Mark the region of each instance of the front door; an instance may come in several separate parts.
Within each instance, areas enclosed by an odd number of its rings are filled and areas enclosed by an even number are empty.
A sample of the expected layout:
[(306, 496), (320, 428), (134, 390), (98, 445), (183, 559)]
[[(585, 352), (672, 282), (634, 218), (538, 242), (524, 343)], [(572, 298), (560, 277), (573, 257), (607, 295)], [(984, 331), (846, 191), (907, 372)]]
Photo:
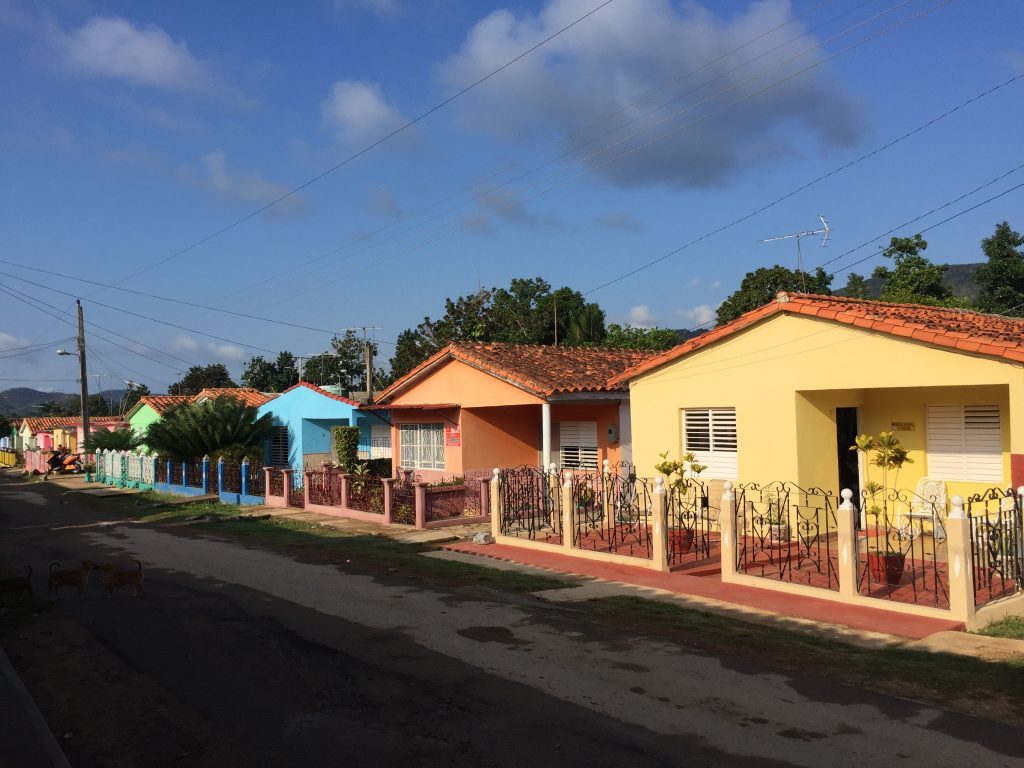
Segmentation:
[(854, 445), (858, 432), (858, 409), (854, 407), (841, 407), (836, 409), (836, 420), (839, 491), (848, 488), (854, 492), (853, 500), (857, 505), (861, 489), (860, 484), (859, 452), (849, 449)]

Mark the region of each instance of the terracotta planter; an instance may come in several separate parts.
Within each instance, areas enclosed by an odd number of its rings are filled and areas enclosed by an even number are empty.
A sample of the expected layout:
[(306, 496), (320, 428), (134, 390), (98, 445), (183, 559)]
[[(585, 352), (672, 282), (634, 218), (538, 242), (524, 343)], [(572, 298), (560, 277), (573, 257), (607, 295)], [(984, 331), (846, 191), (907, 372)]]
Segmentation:
[(693, 547), (694, 541), (694, 531), (690, 529), (677, 529), (669, 531), (669, 542), (670, 550), (681, 554), (685, 554)]
[(900, 583), (903, 575), (905, 563), (905, 554), (897, 552), (868, 552), (868, 564), (872, 580), (876, 582), (883, 582), (889, 585), (896, 585)]

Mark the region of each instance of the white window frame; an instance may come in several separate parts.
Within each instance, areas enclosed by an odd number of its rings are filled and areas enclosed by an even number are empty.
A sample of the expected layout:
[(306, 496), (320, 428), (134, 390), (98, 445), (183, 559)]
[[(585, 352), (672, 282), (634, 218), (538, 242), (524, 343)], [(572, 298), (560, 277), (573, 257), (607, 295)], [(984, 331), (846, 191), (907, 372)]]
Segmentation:
[(423, 424), (399, 424), (400, 466), (405, 469), (445, 470), (445, 427), (440, 423), (425, 423)]
[(559, 423), (559, 459), (561, 467), (569, 469), (597, 470), (599, 465), (599, 449), (597, 435), (597, 423), (588, 421), (564, 421)]
[(967, 404), (963, 405), (926, 405), (926, 431), (927, 477), (939, 480), (1003, 484), (1004, 473), (1001, 406), (992, 404)]
[(682, 454), (694, 453), (698, 462), (708, 468), (700, 475), (703, 479), (736, 480), (738, 473), (738, 431), (735, 407), (702, 407), (681, 409), (680, 415)]

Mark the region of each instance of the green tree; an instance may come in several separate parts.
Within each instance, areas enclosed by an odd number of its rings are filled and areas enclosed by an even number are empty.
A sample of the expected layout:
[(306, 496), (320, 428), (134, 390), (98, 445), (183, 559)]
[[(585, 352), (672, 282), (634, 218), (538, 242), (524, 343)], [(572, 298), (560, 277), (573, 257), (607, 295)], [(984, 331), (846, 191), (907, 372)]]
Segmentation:
[(778, 292), (783, 291), (831, 295), (832, 276), (819, 267), (812, 273), (789, 269), (780, 265), (775, 265), (769, 268), (762, 267), (752, 272), (748, 272), (741, 282), (740, 287), (720, 304), (715, 314), (718, 324), (726, 323), (773, 300)]
[[(331, 342), (331, 349), (310, 359), (305, 367), (304, 376), (305, 380), (312, 383), (328, 385), (341, 383), (343, 388), (361, 391), (366, 390), (365, 339), (349, 329), (342, 337), (335, 336)], [(378, 352), (377, 343), (369, 342), (375, 358)]]
[(873, 277), (885, 279), (881, 297), (883, 301), (935, 305), (946, 305), (953, 298), (950, 289), (942, 282), (947, 266), (934, 264), (921, 254), (929, 246), (919, 233), (911, 237), (892, 237), (889, 245), (883, 252), (883, 257), (893, 260), (893, 269), (881, 265), (874, 270)]
[(128, 382), (128, 386), (122, 396), (120, 406), (120, 414), (125, 414), (134, 407), (143, 396), (147, 396), (151, 394), (149, 387), (145, 385), (134, 382)]
[(168, 392), (173, 395), (196, 395), (204, 388), (232, 388), (238, 386), (232, 380), (226, 367), (222, 364), (212, 364), (205, 366), (193, 366), (186, 372), (181, 380), (170, 385)]
[(610, 324), (607, 328), (607, 333), (601, 345), (608, 348), (631, 349), (639, 349), (659, 351), (670, 349), (680, 343), (680, 338), (675, 330), (662, 328), (643, 328)]
[(513, 279), (508, 288), (483, 289), (455, 299), (446, 299), (444, 315), (436, 320), (427, 317), (416, 327), (402, 332), (398, 338), (394, 355), (390, 361), (392, 379), (402, 376), (452, 341), (504, 342), (526, 344), (553, 344), (556, 337), (556, 306), (557, 310), (557, 339), (564, 344), (598, 344), (604, 337), (604, 313), (597, 304), (587, 302), (581, 293), (565, 286), (553, 291), (549, 283), (538, 277), (529, 279)]
[(865, 278), (857, 273), (851, 273), (848, 278), (847, 284), (844, 290), (844, 295), (849, 298), (866, 299), (870, 298), (870, 294), (869, 287)]
[(89, 411), (90, 417), (106, 417), (112, 415), (111, 403), (107, 397), (101, 394), (94, 394), (89, 396)]
[(76, 407), (71, 405), (72, 399), (56, 400), (48, 400), (39, 404), (37, 408), (39, 416), (70, 416), (81, 412), (79, 403), (81, 398), (75, 398)]
[(85, 443), (85, 450), (91, 453), (102, 450), (122, 451), (129, 450), (134, 450), (142, 444), (141, 438), (131, 429), (121, 429), (112, 431), (104, 430), (90, 431), (89, 437)]
[(978, 300), (979, 308), (987, 312), (1017, 316), (1024, 316), (1024, 236), (1013, 230), (1005, 220), (996, 226), (994, 234), (982, 240), (982, 249), (988, 260), (977, 269), (975, 279), (980, 289)]
[(243, 386), (254, 388), (262, 392), (281, 392), (298, 382), (298, 372), (295, 358), (293, 354), (282, 350), (274, 361), (269, 361), (261, 356), (254, 356), (245, 364), (241, 379)]
[(219, 397), (199, 403), (190, 403), (167, 410), (160, 420), (150, 425), (145, 436), (145, 444), (162, 455), (178, 459), (188, 459), (208, 456), (214, 458), (223, 453), (248, 455), (253, 458), (262, 458), (262, 443), (269, 438), (273, 425), (273, 414), (269, 413), (257, 418), (258, 409), (230, 397)]

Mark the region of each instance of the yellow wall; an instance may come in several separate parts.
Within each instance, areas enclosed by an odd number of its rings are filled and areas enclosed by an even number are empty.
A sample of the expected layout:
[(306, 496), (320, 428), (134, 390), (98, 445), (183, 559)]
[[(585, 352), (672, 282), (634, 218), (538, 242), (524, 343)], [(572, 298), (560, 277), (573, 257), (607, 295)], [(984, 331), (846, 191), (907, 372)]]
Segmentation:
[[(899, 433), (915, 462), (903, 471), (899, 486), (912, 489), (926, 469), (924, 407), (928, 404), (1000, 403), (1004, 443), (1004, 485), (1010, 485), (1009, 453), (1024, 453), (1024, 365), (955, 352), (810, 317), (780, 315), (643, 375), (630, 383), (634, 459), (640, 474), (659, 460), (658, 453), (668, 450), (673, 454), (681, 451), (681, 409), (688, 407), (736, 407), (739, 480), (743, 482), (793, 481), (804, 487), (815, 485), (833, 489), (837, 483), (837, 452), (834, 420), (836, 406), (860, 406), (862, 432), (876, 434), (898, 420), (915, 422), (914, 433)], [(982, 486), (950, 482), (949, 494), (971, 491)]]
[(57, 427), (53, 429), (54, 441), (54, 446), (62, 446), (71, 452), (77, 452), (77, 428), (73, 427), (67, 428)]

